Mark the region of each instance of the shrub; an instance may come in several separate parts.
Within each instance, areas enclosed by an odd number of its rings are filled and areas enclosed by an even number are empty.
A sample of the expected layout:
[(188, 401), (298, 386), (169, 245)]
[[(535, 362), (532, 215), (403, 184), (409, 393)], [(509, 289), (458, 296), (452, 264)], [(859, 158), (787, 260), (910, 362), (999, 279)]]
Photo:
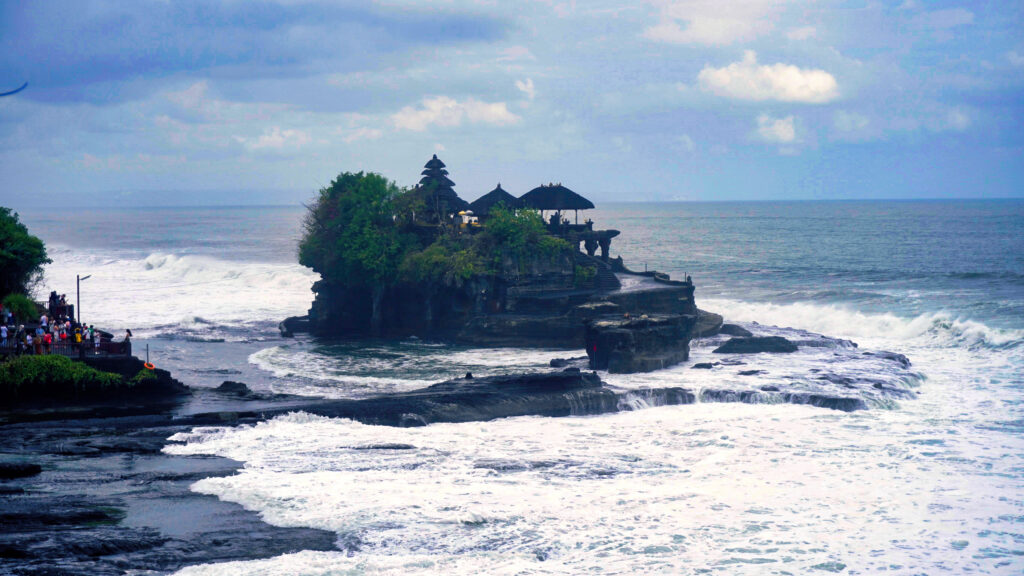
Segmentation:
[(129, 385), (135, 386), (135, 385), (156, 383), (157, 377), (154, 371), (143, 368), (129, 381)]
[(10, 294), (3, 298), (2, 303), (5, 309), (9, 309), (17, 317), (18, 321), (23, 322), (36, 319), (39, 315), (39, 309), (35, 302), (23, 294)]
[(30, 287), (41, 277), (43, 265), (52, 262), (47, 256), (44, 244), (39, 238), (30, 234), (24, 224), (20, 222), (18, 214), (6, 207), (0, 207), (0, 296), (13, 293), (28, 292)]
[(120, 375), (100, 371), (60, 355), (44, 355), (40, 356), (26, 355), (0, 364), (0, 403), (11, 403), (21, 400), (35, 398), (62, 398), (111, 393), (127, 384)]

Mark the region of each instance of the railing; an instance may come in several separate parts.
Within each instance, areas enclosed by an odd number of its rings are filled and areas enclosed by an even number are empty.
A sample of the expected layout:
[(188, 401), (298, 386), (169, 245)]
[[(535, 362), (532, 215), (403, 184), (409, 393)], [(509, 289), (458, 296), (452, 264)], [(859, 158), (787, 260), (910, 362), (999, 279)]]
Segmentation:
[[(55, 354), (72, 358), (106, 356), (131, 356), (131, 342), (101, 341), (99, 348), (95, 347), (94, 341), (84, 341), (80, 344), (76, 344), (72, 339), (53, 341), (50, 346), (42, 345), (38, 348), (42, 354)], [(34, 342), (32, 348), (26, 348), (22, 346), (20, 352), (16, 341), (13, 337), (9, 337), (6, 345), (0, 344), (0, 357), (7, 357), (19, 355), (35, 355), (37, 348)]]

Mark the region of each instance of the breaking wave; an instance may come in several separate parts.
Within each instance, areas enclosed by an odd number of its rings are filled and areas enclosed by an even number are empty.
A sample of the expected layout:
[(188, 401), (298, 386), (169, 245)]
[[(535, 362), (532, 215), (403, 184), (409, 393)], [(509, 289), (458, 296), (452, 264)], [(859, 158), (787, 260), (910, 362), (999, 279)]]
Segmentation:
[(955, 316), (946, 312), (924, 313), (912, 318), (906, 318), (891, 314), (870, 314), (837, 305), (815, 304), (801, 302), (785, 304), (747, 302), (722, 299), (704, 299), (699, 302), (701, 307), (723, 315), (727, 321), (750, 322), (771, 325), (795, 327), (842, 338), (859, 339), (885, 339), (939, 347), (1014, 349), (1024, 344), (1024, 331), (994, 328), (980, 322)]

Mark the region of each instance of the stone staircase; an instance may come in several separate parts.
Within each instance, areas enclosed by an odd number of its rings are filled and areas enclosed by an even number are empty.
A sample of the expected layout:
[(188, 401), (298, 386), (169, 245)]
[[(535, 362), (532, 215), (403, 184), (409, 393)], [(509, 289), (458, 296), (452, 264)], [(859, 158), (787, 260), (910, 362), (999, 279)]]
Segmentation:
[(622, 287), (610, 264), (596, 257), (592, 257), (582, 252), (575, 252), (576, 258), (575, 264), (583, 266), (595, 266), (597, 271), (594, 287), (600, 291), (614, 291)]

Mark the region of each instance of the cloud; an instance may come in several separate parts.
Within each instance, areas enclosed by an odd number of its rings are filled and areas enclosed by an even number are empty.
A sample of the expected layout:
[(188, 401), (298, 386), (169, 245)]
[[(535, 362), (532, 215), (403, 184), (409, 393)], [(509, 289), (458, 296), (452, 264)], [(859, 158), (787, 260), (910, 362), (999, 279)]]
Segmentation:
[(926, 127), (933, 132), (963, 132), (970, 128), (972, 123), (971, 118), (965, 110), (958, 108), (951, 108), (930, 118), (926, 123)]
[(913, 24), (918, 27), (922, 28), (926, 28), (938, 31), (945, 31), (960, 26), (972, 24), (974, 20), (974, 14), (966, 9), (960, 8), (955, 8), (928, 12), (916, 15), (913, 19)]
[(841, 110), (836, 113), (834, 120), (834, 124), (837, 130), (846, 133), (850, 133), (863, 131), (869, 125), (869, 120), (865, 115)]
[(748, 0), (736, 2), (725, 2), (709, 0), (662, 1), (659, 23), (644, 30), (644, 37), (654, 41), (675, 44), (727, 45), (740, 41), (749, 41), (771, 30), (774, 26), (775, 9), (782, 2), (766, 0)]
[(506, 102), (487, 103), (471, 98), (461, 102), (446, 96), (424, 98), (419, 107), (406, 106), (390, 117), (395, 128), (414, 131), (423, 131), (432, 125), (443, 127), (452, 127), (461, 125), (464, 121), (495, 125), (509, 125), (519, 121), (520, 117), (509, 111)]
[(816, 27), (811, 26), (802, 27), (790, 30), (786, 35), (788, 39), (799, 41), (815, 37), (817, 33)]
[(758, 65), (756, 52), (747, 50), (744, 54), (743, 60), (721, 68), (714, 68), (708, 65), (698, 74), (698, 81), (703, 89), (719, 96), (741, 100), (759, 101), (772, 100), (787, 102), (816, 103), (825, 103), (836, 99), (839, 95), (837, 82), (833, 76), (824, 70), (816, 69), (801, 69), (796, 66), (779, 63), (771, 65)]
[(249, 149), (255, 151), (264, 150), (273, 151), (296, 150), (303, 147), (311, 141), (310, 135), (306, 132), (294, 129), (282, 129), (278, 127), (274, 127), (270, 129), (265, 130), (263, 134), (257, 138), (236, 137), (236, 140), (242, 143)]
[(693, 139), (687, 134), (684, 134), (677, 137), (677, 140), (684, 151), (691, 153), (696, 150), (696, 145)]
[(526, 94), (527, 98), (532, 101), (536, 95), (536, 91), (532, 79), (528, 78), (525, 82), (517, 80), (515, 83), (516, 88)]
[(1024, 56), (1015, 51), (1010, 51), (1006, 53), (1006, 57), (1009, 63), (1014, 66), (1019, 67), (1024, 67)]
[(364, 70), (424, 46), (437, 47), (499, 40), (507, 36), (511, 24), (503, 17), (490, 16), (477, 9), (457, 6), (411, 7), (400, 10), (353, 0), (334, 2), (221, 2), (146, 0), (113, 3), (106, 0), (55, 0), (23, 8), (0, 7), (0, 77), (28, 79), (32, 87), (24, 96), (32, 100), (52, 102), (83, 101), (99, 103), (143, 99), (163, 84), (194, 72), (208, 77), (257, 80), (305, 78), (319, 73)]
[(795, 117), (791, 115), (784, 118), (774, 118), (766, 114), (762, 114), (757, 119), (757, 134), (763, 140), (770, 143), (787, 144), (796, 142)]
[(361, 140), (375, 140), (381, 138), (384, 134), (382, 130), (374, 128), (362, 127), (350, 132), (343, 137), (343, 139), (346, 143), (350, 143)]

